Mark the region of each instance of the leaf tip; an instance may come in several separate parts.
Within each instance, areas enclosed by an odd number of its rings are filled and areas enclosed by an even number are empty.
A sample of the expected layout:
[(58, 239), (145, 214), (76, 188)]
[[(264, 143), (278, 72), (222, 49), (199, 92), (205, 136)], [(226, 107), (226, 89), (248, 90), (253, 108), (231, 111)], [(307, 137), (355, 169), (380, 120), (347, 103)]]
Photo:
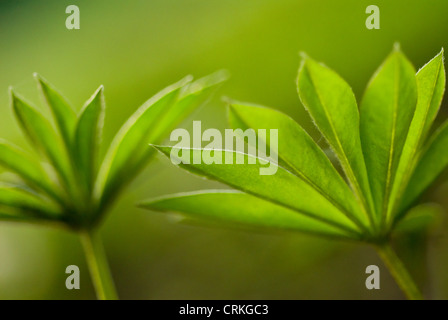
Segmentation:
[(8, 88), (8, 92), (11, 97), (15, 95), (15, 92), (13, 86), (9, 86)]
[(221, 101), (227, 104), (228, 105), (230, 105), (236, 101), (231, 98), (227, 96), (223, 96), (221, 99)]
[(33, 77), (37, 82), (41, 90), (43, 90), (50, 85), (48, 83), (39, 73), (35, 72), (33, 73)]
[(160, 145), (153, 144), (149, 144), (149, 146), (153, 148), (157, 151), (166, 156), (169, 156), (170, 151), (168, 150), (172, 148), (171, 147)]
[(308, 54), (304, 51), (300, 51), (299, 53), (299, 57), (300, 56), (302, 60), (306, 60), (310, 58)]
[(215, 78), (217, 83), (219, 83), (227, 81), (231, 76), (231, 75), (230, 71), (223, 69), (217, 71), (212, 74), (211, 73), (211, 77)]
[(442, 58), (442, 64), (444, 64), (445, 60), (445, 55), (444, 48), (442, 47), (440, 52), (439, 54)]
[(9, 86), (8, 90), (9, 92), (10, 102), (10, 106), (14, 113), (17, 114), (18, 110), (18, 105), (21, 99), (20, 98), (13, 87), (14, 86)]
[(150, 143), (149, 145), (150, 147), (155, 149), (156, 150), (161, 150), (161, 149), (163, 146), (155, 144)]
[(395, 42), (393, 46), (393, 52), (401, 52), (401, 44), (399, 42)]
[(301, 60), (299, 68), (299, 75), (304, 70), (307, 65), (308, 67), (311, 63), (315, 62), (306, 52), (302, 51), (299, 54), (301, 58)]
[(104, 93), (104, 85), (100, 85), (96, 91), (95, 90), (94, 96), (99, 95), (105, 94)]
[(194, 79), (195, 78), (191, 75), (188, 75), (186, 76), (179, 81), (180, 85), (180, 86), (184, 86), (189, 83), (193, 81)]
[(20, 98), (13, 86), (9, 86), (8, 89), (8, 91), (12, 107), (16, 104), (16, 101), (20, 100)]

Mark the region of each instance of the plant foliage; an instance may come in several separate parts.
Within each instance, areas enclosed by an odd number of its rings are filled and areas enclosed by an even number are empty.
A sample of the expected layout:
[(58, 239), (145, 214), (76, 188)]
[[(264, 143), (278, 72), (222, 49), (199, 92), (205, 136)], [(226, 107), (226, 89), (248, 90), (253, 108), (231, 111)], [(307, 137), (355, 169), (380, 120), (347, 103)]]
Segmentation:
[[(234, 191), (205, 191), (168, 196), (146, 201), (140, 205), (147, 209), (180, 213), (187, 217), (267, 229), (294, 230), (318, 235), (380, 244), (387, 240), (395, 228), (406, 229), (405, 224), (414, 219), (404, 219), (423, 193), (448, 165), (448, 124), (443, 125), (431, 136), (430, 131), (441, 104), (445, 86), (445, 75), (443, 51), (417, 72), (397, 45), (370, 80), (359, 108), (351, 88), (339, 75), (329, 68), (304, 55), (300, 68), (297, 82), (300, 99), (338, 160), (343, 172), (339, 172), (319, 146), (302, 127), (286, 115), (275, 110), (246, 103), (230, 101), (228, 114), (231, 126), (236, 129), (278, 129), (279, 147), (271, 152), (278, 152), (277, 174), (270, 176), (259, 176), (258, 169), (264, 162), (237, 164), (179, 164), (182, 168), (233, 187)], [(236, 152), (231, 150), (214, 150), (224, 157), (235, 157)], [(170, 156), (173, 147), (155, 146), (161, 153)], [(191, 153), (202, 153), (203, 159), (211, 153), (191, 148)]]
[(140, 172), (151, 159), (156, 151), (143, 147), (149, 143), (160, 143), (167, 134), (182, 120), (207, 99), (215, 88), (226, 79), (226, 73), (219, 72), (195, 81), (188, 77), (166, 88), (144, 103), (129, 119), (117, 133), (104, 158), (100, 158), (101, 139), (106, 109), (103, 86), (99, 87), (77, 114), (64, 97), (51, 85), (39, 75), (35, 75), (42, 97), (52, 114), (52, 121), (44, 116), (42, 112), (20, 96), (11, 87), (10, 92), (12, 110), (23, 132), (29, 140), (35, 154), (27, 152), (6, 141), (0, 141), (0, 166), (14, 174), (16, 178), (0, 185), (0, 220), (46, 223), (53, 223), (77, 230), (89, 230), (96, 227), (125, 186)]

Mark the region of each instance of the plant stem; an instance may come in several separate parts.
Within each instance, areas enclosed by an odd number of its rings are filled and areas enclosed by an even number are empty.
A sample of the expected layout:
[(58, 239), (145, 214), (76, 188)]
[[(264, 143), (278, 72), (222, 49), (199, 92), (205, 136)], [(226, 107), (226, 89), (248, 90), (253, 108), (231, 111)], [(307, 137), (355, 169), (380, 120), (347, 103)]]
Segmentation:
[(392, 275), (401, 289), (409, 300), (423, 300), (423, 296), (416, 284), (402, 262), (397, 255), (389, 243), (385, 243), (377, 246), (376, 248), (380, 256), (385, 263), (389, 270)]
[(81, 233), (81, 237), (91, 277), (99, 300), (117, 300), (118, 298), (115, 287), (108, 264), (106, 255), (105, 254), (101, 239), (97, 233), (93, 231), (85, 231)]

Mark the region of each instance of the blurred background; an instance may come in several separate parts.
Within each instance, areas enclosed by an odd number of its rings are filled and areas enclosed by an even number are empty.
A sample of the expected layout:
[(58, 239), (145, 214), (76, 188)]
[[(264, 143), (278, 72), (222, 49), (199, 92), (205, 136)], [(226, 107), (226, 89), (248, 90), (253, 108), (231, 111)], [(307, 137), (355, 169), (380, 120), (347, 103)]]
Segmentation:
[[(126, 0), (67, 1), (63, 0), (30, 1), (20, 0), (0, 0), (0, 136), (22, 146), (26, 146), (9, 108), (8, 85), (43, 108), (31, 73), (38, 72), (59, 88), (78, 110), (100, 84), (105, 86), (107, 109), (104, 141), (108, 143), (127, 117), (156, 92), (188, 74), (200, 77), (223, 67), (233, 75), (212, 101), (182, 124), (189, 129), (193, 120), (201, 120), (206, 127), (224, 128), (226, 124), (223, 96), (270, 106), (289, 114), (319, 139), (296, 94), (295, 79), (300, 60), (299, 52), (304, 51), (333, 68), (351, 84), (359, 101), (371, 75), (391, 50), (394, 42), (400, 42), (403, 50), (418, 69), (439, 52), (442, 47), (448, 48), (448, 2), (444, 0), (374, 0), (249, 0)], [(164, 214), (147, 212), (133, 207), (140, 200), (168, 193), (222, 187), (179, 170), (166, 159), (157, 157), (143, 174), (133, 183), (114, 209), (101, 230), (120, 297), (124, 299), (375, 299), (404, 298), (373, 249), (368, 247), (319, 239), (298, 234), (257, 234), (231, 230), (181, 225)], [(75, 235), (45, 227), (0, 223), (0, 299), (90, 299), (95, 297), (79, 240)], [(423, 245), (415, 245), (422, 234), (412, 238), (401, 253), (429, 298), (448, 298), (448, 250), (447, 225), (444, 221), (442, 226), (430, 233)], [(381, 267), (381, 290), (368, 291), (365, 287), (365, 267), (375, 263)], [(448, 209), (448, 176), (424, 196)], [(68, 291), (65, 287), (65, 268), (73, 263), (81, 268), (81, 290)], [(381, 13), (381, 30), (369, 30), (365, 27), (366, 7), (372, 4), (379, 6)], [(80, 6), (81, 30), (67, 30), (65, 8), (72, 4)], [(446, 98), (438, 121), (445, 119), (448, 108)]]

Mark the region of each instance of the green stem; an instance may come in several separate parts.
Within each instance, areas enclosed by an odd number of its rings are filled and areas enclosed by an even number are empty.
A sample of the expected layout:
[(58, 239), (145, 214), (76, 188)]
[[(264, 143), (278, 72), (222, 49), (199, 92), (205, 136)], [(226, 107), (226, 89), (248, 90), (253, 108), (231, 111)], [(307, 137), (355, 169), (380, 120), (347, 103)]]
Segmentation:
[(99, 300), (117, 300), (118, 298), (115, 287), (107, 261), (107, 258), (105, 254), (101, 239), (96, 232), (85, 231), (80, 234), (82, 241), (86, 258), (93, 283)]
[(397, 283), (408, 299), (413, 300), (423, 300), (423, 296), (409, 273), (402, 262), (396, 254), (392, 247), (387, 243), (375, 247), (377, 250), (380, 256), (385, 263)]

